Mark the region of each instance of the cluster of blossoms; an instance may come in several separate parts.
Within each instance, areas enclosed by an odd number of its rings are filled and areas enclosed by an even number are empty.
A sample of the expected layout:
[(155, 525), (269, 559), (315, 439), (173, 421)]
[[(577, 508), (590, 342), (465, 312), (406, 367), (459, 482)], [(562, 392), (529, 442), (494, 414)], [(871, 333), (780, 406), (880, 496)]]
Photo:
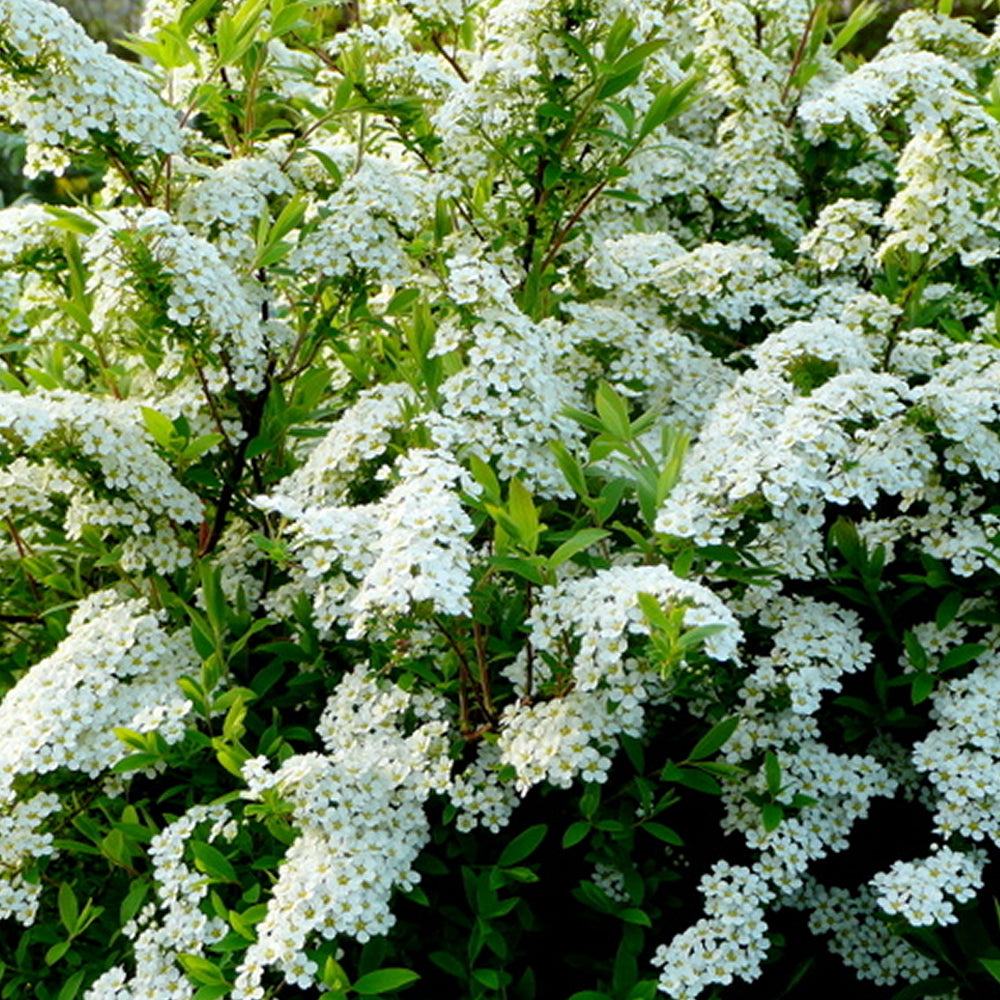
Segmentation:
[(155, 732), (169, 745), (183, 738), (192, 704), (178, 690), (177, 680), (195, 666), (195, 658), (185, 635), (168, 633), (143, 601), (123, 601), (113, 592), (103, 591), (80, 603), (69, 623), (67, 636), (52, 655), (32, 666), (0, 702), (3, 737), (0, 741), (0, 819), (6, 832), (1, 896), (2, 914), (29, 924), (33, 921), (42, 885), (24, 880), (24, 868), (34, 860), (54, 852), (53, 837), (41, 828), (46, 818), (64, 807), (58, 796), (45, 791), (23, 798), (18, 779), (65, 770), (98, 779), (129, 753), (114, 731), (120, 727), (142, 734)]
[(25, 170), (32, 175), (45, 170), (60, 173), (71, 163), (65, 147), (80, 146), (95, 133), (110, 133), (144, 151), (180, 152), (181, 134), (172, 110), (157, 97), (139, 69), (109, 55), (105, 44), (92, 41), (68, 13), (53, 4), (21, 0), (5, 0), (0, 7), (0, 34), (5, 39), (0, 59), (0, 91), (5, 117), (23, 127), (29, 143)]
[[(267, 771), (266, 760), (253, 760), (243, 769), (251, 798), (277, 793), (290, 809), (300, 834), (283, 859), (266, 913), (239, 969), (233, 996), (250, 1000), (264, 996), (260, 983), (266, 967), (280, 968), (288, 982), (307, 988), (317, 984), (317, 966), (305, 953), (306, 941), (317, 936), (330, 939), (344, 933), (363, 941), (388, 931), (395, 921), (387, 903), (394, 887), (411, 888), (419, 878), (412, 865), (430, 834), (422, 804), (432, 791), (445, 791), (450, 779), (446, 718), (441, 700), (407, 694), (400, 687), (371, 679), (364, 667), (344, 677), (329, 699), (317, 731), (327, 752), (292, 756), (274, 772)], [(416, 720), (411, 727), (404, 724), (408, 714)]]
[(395, 471), (400, 480), (379, 503), (357, 506), (313, 505), (303, 509), (293, 498), (281, 495), (259, 498), (258, 504), (289, 516), (295, 523), (305, 577), (322, 581), (314, 594), (314, 612), (318, 622), (329, 625), (339, 620), (351, 621), (351, 636), (365, 635), (377, 617), (390, 619), (405, 614), (414, 606), (426, 601), (438, 614), (459, 615), (469, 614), (468, 591), (471, 585), (471, 547), (468, 539), (474, 527), (458, 498), (455, 486), (467, 476), (447, 455), (415, 449), (398, 461)]
[[(228, 382), (245, 391), (262, 388), (268, 348), (268, 329), (261, 317), (260, 291), (233, 272), (214, 243), (193, 234), (160, 209), (151, 209), (140, 212), (113, 212), (85, 243), (85, 258), (91, 269), (90, 286), (94, 295), (93, 321), (99, 330), (108, 331), (120, 325), (142, 322), (142, 308), (152, 299), (165, 296), (166, 320), (175, 326), (174, 337), (189, 339), (199, 351), (214, 350), (224, 361), (226, 367), (213, 366), (210, 387), (220, 389)], [(168, 350), (166, 361), (157, 374), (162, 378), (170, 378), (177, 361)]]
[(902, 914), (912, 926), (943, 925), (957, 922), (953, 902), (945, 897), (950, 896), (959, 903), (974, 897), (983, 884), (983, 869), (986, 858), (981, 852), (966, 853), (943, 847), (929, 857), (916, 862), (895, 862), (889, 871), (876, 875), (871, 882), (881, 908), (889, 914)]
[(203, 956), (206, 947), (220, 941), (227, 933), (227, 925), (218, 915), (208, 916), (198, 906), (209, 893), (209, 881), (190, 865), (184, 855), (196, 834), (202, 831), (200, 844), (208, 844), (217, 838), (232, 839), (237, 829), (227, 805), (195, 805), (154, 836), (149, 848), (159, 899), (146, 905), (123, 929), (133, 939), (135, 970), (130, 977), (121, 966), (114, 966), (95, 981), (85, 995), (86, 1000), (138, 1000), (143, 996), (186, 997), (190, 995), (190, 984), (177, 960), (179, 955)]

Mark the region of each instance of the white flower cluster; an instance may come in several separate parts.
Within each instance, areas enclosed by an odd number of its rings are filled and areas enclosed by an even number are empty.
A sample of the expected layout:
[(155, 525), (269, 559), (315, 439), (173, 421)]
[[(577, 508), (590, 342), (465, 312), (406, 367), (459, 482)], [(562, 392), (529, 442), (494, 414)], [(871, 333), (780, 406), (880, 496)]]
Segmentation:
[(209, 878), (191, 867), (184, 857), (186, 846), (202, 828), (211, 824), (200, 840), (205, 844), (220, 837), (230, 839), (235, 835), (236, 825), (228, 806), (196, 804), (154, 836), (148, 849), (159, 902), (148, 903), (124, 929), (133, 940), (135, 971), (130, 978), (121, 966), (113, 967), (97, 979), (85, 993), (84, 1000), (141, 1000), (148, 997), (185, 999), (192, 995), (192, 984), (178, 961), (180, 955), (203, 956), (205, 947), (220, 942), (230, 928), (218, 915), (207, 916), (199, 906), (209, 892)]
[(82, 601), (68, 623), (67, 635), (53, 654), (32, 666), (0, 701), (0, 828), (4, 831), (0, 885), (0, 913), (29, 924), (33, 921), (41, 885), (24, 881), (23, 869), (32, 859), (53, 853), (52, 836), (38, 830), (45, 818), (63, 807), (59, 796), (42, 793), (22, 799), (17, 779), (65, 769), (98, 778), (130, 752), (113, 732), (118, 726), (144, 733), (157, 731), (168, 744), (183, 738), (191, 705), (177, 689), (177, 679), (192, 669), (194, 656), (187, 635), (167, 633), (158, 619), (141, 601), (123, 601), (111, 592), (100, 592)]
[(647, 283), (660, 294), (673, 315), (697, 317), (699, 323), (722, 324), (734, 330), (763, 316), (772, 322), (785, 322), (794, 317), (813, 296), (785, 264), (762, 247), (734, 242), (730, 243), (705, 243), (686, 253), (671, 258), (654, 269)]
[(932, 718), (936, 724), (934, 729), (913, 747), (912, 758), (916, 769), (927, 776), (937, 796), (933, 809), (936, 833), (945, 837), (957, 832), (976, 841), (987, 839), (1000, 844), (1000, 738), (993, 723), (995, 700), (1000, 692), (1000, 658), (995, 651), (996, 635), (990, 635), (992, 647), (978, 658), (978, 665), (970, 673), (941, 685), (932, 696)]
[(896, 861), (889, 870), (875, 875), (870, 883), (879, 905), (886, 913), (902, 915), (912, 926), (945, 925), (955, 923), (958, 919), (954, 911), (954, 902), (964, 902), (974, 897), (983, 884), (983, 871), (987, 859), (984, 851), (963, 852), (935, 845), (937, 849), (928, 857), (912, 862)]
[(377, 621), (405, 614), (415, 605), (427, 601), (438, 615), (468, 615), (472, 552), (469, 540), (474, 528), (455, 490), (467, 478), (460, 466), (440, 452), (415, 449), (401, 457), (395, 466), (400, 482), (378, 503), (359, 506), (313, 506), (303, 509), (296, 500), (283, 494), (280, 485), (273, 495), (256, 500), (260, 507), (281, 512), (293, 520), (297, 549), (304, 552), (302, 564), (306, 578), (323, 580), (314, 593), (314, 609), (318, 625), (328, 629), (336, 622), (350, 622), (349, 636), (359, 637), (367, 633)]
[(1000, 173), (989, 151), (996, 147), (1000, 126), (973, 95), (975, 85), (969, 71), (941, 55), (900, 45), (887, 47), (879, 56), (799, 107), (799, 117), (818, 142), (824, 129), (850, 121), (865, 133), (877, 135), (881, 122), (889, 113), (901, 113), (911, 136), (896, 164), (897, 191), (882, 220), (890, 234), (877, 251), (883, 257), (898, 246), (910, 252), (927, 253), (938, 262), (959, 251), (964, 264), (971, 265), (993, 257), (1000, 220), (990, 194), (1000, 182)]
[(211, 169), (200, 168), (194, 163), (187, 165), (193, 180), (178, 202), (176, 216), (179, 222), (207, 238), (214, 236), (213, 244), (226, 262), (238, 270), (252, 263), (256, 247), (252, 239), (253, 228), (259, 219), (268, 213), (268, 197), (293, 194), (292, 183), (274, 160), (263, 156), (230, 159)]
[[(814, 718), (789, 712), (750, 713), (740, 714), (740, 726), (724, 747), (725, 758), (729, 763), (747, 767), (752, 773), (738, 785), (727, 786), (722, 793), (727, 813), (722, 822), (724, 831), (742, 833), (748, 847), (760, 853), (753, 869), (784, 894), (797, 890), (811, 862), (849, 847), (848, 837), (854, 824), (868, 815), (873, 797), (894, 795), (898, 782), (882, 763), (869, 755), (836, 753), (827, 746)], [(766, 829), (761, 808), (748, 797), (748, 792), (781, 806), (785, 814), (775, 829)], [(766, 768), (752, 766), (768, 752), (773, 754), (779, 770), (780, 787), (776, 792), (768, 786)], [(796, 807), (796, 795), (811, 801)]]
[[(541, 591), (531, 617), (531, 640), (539, 656), (534, 681), (543, 687), (561, 686), (567, 689), (560, 697), (532, 704), (516, 703), (505, 708), (501, 720), (500, 761), (516, 769), (516, 787), (521, 794), (543, 780), (565, 788), (579, 775), (592, 782), (604, 782), (611, 764), (610, 753), (619, 734), (641, 735), (646, 704), (653, 696), (663, 693), (664, 685), (657, 675), (627, 655), (629, 638), (650, 634), (636, 595), (646, 592), (669, 607), (684, 607), (684, 628), (721, 624), (725, 629), (706, 638), (704, 652), (716, 660), (734, 659), (742, 633), (734, 617), (718, 597), (697, 583), (679, 578), (663, 566), (613, 567), (590, 577), (569, 581)], [(547, 653), (558, 663), (568, 642), (574, 650), (566, 678), (557, 677), (540, 661)], [(523, 693), (526, 682), (525, 660), (522, 655), (511, 672)]]
[(579, 407), (585, 402), (574, 378), (564, 376), (565, 358), (572, 351), (565, 332), (555, 320), (536, 325), (521, 313), (490, 308), (483, 310), (471, 333), (466, 366), (446, 380), (441, 388), (442, 403), (439, 409), (426, 415), (426, 423), (436, 444), (459, 455), (472, 442), (481, 458), (495, 458), (498, 474), (506, 479), (518, 475), (524, 483), (544, 495), (565, 494), (565, 483), (547, 443), (558, 439), (568, 444), (581, 438), (580, 428), (562, 412), (567, 405)]
[(861, 618), (854, 612), (808, 598), (779, 597), (771, 600), (759, 616), (761, 623), (776, 630), (770, 641), (770, 653), (754, 659), (753, 669), (745, 679), (742, 693), (746, 707), (755, 707), (772, 694), (785, 695), (792, 712), (810, 715), (818, 711), (823, 691), (839, 691), (843, 675), (865, 669), (873, 660), (873, 649), (861, 636)]
[(765, 918), (766, 907), (775, 896), (766, 881), (750, 869), (720, 861), (702, 878), (699, 887), (706, 900), (706, 915), (673, 939), (669, 945), (657, 947), (653, 963), (664, 968), (659, 979), (659, 989), (676, 1000), (694, 1000), (711, 984), (727, 985), (735, 978), (750, 982), (759, 976), (770, 945)]
[[(363, 667), (345, 677), (330, 698), (318, 729), (328, 752), (292, 756), (271, 774), (264, 759), (250, 760), (244, 769), (250, 797), (261, 797), (273, 789), (290, 805), (299, 834), (280, 866), (266, 915), (257, 926), (257, 940), (249, 947), (240, 966), (232, 995), (235, 1000), (257, 1000), (265, 994), (261, 982), (265, 968), (279, 968), (288, 983), (310, 989), (317, 984), (317, 966), (304, 954), (308, 941), (318, 935), (328, 940), (342, 933), (361, 941), (386, 932), (395, 921), (387, 903), (394, 888), (411, 888), (419, 878), (412, 865), (430, 834), (422, 806), (430, 791), (444, 791), (449, 781), (448, 727), (441, 703), (431, 697), (411, 695), (385, 681), (370, 678)], [(408, 733), (403, 722), (408, 713), (417, 719)]]
[(383, 157), (368, 156), (343, 181), (335, 193), (315, 206), (315, 219), (289, 257), (289, 265), (302, 276), (344, 277), (356, 269), (370, 272), (381, 282), (399, 282), (411, 275), (412, 267), (403, 248), (400, 232), (412, 229), (421, 204), (412, 171), (405, 170), (403, 165)]
[(502, 766), (501, 751), (496, 743), (483, 741), (478, 744), (474, 761), (454, 777), (448, 791), (449, 800), (458, 809), (456, 825), (461, 832), (468, 832), (480, 825), (496, 833), (506, 825), (520, 800), (514, 788), (501, 780), (500, 773)]
[[(160, 209), (149, 209), (138, 212), (112, 212), (85, 244), (85, 259), (91, 271), (87, 289), (94, 294), (92, 320), (98, 329), (109, 330), (131, 322), (130, 312), (143, 303), (142, 283), (162, 278), (170, 284), (166, 299), (166, 318), (185, 331), (200, 350), (213, 349), (221, 362), (205, 370), (209, 387), (219, 391), (230, 381), (237, 389), (260, 390), (268, 357), (268, 329), (261, 316), (259, 287), (235, 273), (214, 244), (189, 232)], [(136, 260), (136, 241), (151, 261)], [(147, 273), (151, 262), (157, 273)]]
[(393, 430), (404, 424), (404, 407), (415, 400), (413, 391), (406, 383), (394, 382), (375, 386), (360, 393), (356, 401), (343, 412), (311, 450), (305, 462), (281, 481), (280, 493), (302, 505), (328, 506), (344, 502), (353, 477), (361, 465), (384, 454), (389, 444)]
[(179, 678), (192, 670), (196, 658), (186, 633), (167, 634), (157, 616), (141, 600), (124, 601), (111, 591), (102, 591), (82, 601), (69, 622), (67, 636), (51, 656), (35, 664), (4, 697), (0, 707), (0, 798), (10, 802), (17, 775), (42, 774), (64, 767), (97, 778), (129, 752), (113, 731), (118, 726), (142, 732), (158, 732), (168, 743), (178, 741), (184, 735), (190, 704), (175, 685)]
[[(68, 537), (77, 538), (85, 525), (126, 527), (131, 533), (126, 547), (129, 564), (138, 568), (150, 563), (163, 570), (188, 562), (191, 555), (183, 550), (171, 531), (175, 523), (196, 523), (202, 519), (201, 504), (195, 495), (178, 483), (171, 470), (148, 443), (137, 405), (130, 401), (117, 401), (62, 390), (24, 395), (13, 392), (0, 392), (0, 432), (19, 448), (34, 453), (48, 447), (73, 450), (73, 457), (59, 459), (69, 464), (79, 456), (97, 465), (101, 478), (96, 482), (82, 470), (70, 469), (55, 475), (50, 461), (41, 466), (49, 469), (47, 481), (56, 492), (68, 492), (72, 498), (64, 520)], [(29, 499), (23, 490), (16, 490), (7, 497), (12, 505)], [(9, 466), (11, 475), (28, 466)], [(30, 507), (33, 514), (42, 508)]]
[(796, 901), (796, 907), (810, 910), (809, 929), (815, 934), (831, 934), (828, 944), (829, 949), (855, 971), (859, 978), (873, 981), (877, 985), (892, 985), (901, 979), (911, 983), (919, 983), (939, 973), (939, 966), (900, 937), (893, 934), (879, 910), (872, 890), (866, 885), (854, 891), (839, 887), (826, 887), (810, 879)]
[(70, 163), (66, 148), (77, 146), (95, 133), (112, 133), (148, 152), (176, 153), (181, 150), (182, 135), (172, 111), (156, 95), (139, 69), (109, 54), (104, 43), (93, 42), (65, 10), (45, 0), (1, 0), (0, 9), (0, 100), (7, 118), (23, 127), (29, 143), (25, 170), (31, 177), (46, 169), (61, 173)]
[(879, 223), (879, 205), (876, 201), (842, 198), (822, 209), (812, 229), (800, 242), (798, 251), (814, 260), (822, 272), (831, 272), (867, 264), (873, 248), (871, 232)]
[[(993, 482), (1000, 473), (995, 416), (1000, 399), (994, 379), (997, 364), (991, 347), (937, 337), (930, 346), (917, 330), (899, 336), (898, 375), (895, 349), (884, 372), (875, 350), (885, 356), (885, 341), (832, 321), (816, 321), (775, 332), (751, 352), (757, 364), (719, 396), (688, 458), (681, 478), (657, 519), (657, 530), (710, 543), (721, 541), (735, 524), (764, 523), (758, 539), (760, 558), (794, 576), (811, 577), (821, 566), (827, 510), (857, 501), (873, 512), (881, 497), (898, 497), (898, 516), (863, 522), (861, 531), (873, 542), (892, 543), (917, 539), (925, 550), (950, 561), (954, 571), (967, 576), (983, 564), (983, 552), (997, 519), (974, 489), (958, 495), (941, 484), (942, 473), (949, 469)], [(939, 455), (940, 439), (945, 439), (943, 463)]]

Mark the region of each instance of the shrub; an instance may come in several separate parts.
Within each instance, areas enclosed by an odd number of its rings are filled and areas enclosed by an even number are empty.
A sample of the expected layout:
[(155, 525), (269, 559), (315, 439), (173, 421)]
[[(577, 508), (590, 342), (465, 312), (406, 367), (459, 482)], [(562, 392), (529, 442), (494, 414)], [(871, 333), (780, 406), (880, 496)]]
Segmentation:
[(902, 14), (868, 59), (873, 4), (847, 14), (813, 0), (427, 0), (340, 6), (297, 0), (148, 0), (129, 64), (89, 39), (61, 9), (40, 0), (0, 0), (0, 89), (30, 177), (86, 176), (61, 208), (22, 201), (0, 211), (0, 482), (3, 486), (0, 918), (5, 919), (0, 996), (96, 1000), (303, 996), (571, 997), (576, 1000), (767, 996), (860, 978), (876, 996), (977, 996), (1000, 977), (1000, 949), (984, 877), (1000, 843), (1000, 728), (997, 717), (1000, 368), (997, 36), (939, 5)]

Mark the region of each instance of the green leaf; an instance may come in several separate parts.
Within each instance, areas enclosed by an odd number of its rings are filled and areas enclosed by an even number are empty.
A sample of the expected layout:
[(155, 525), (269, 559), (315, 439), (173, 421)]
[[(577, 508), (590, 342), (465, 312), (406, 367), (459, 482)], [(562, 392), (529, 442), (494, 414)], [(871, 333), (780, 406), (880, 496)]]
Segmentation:
[(166, 450), (171, 450), (173, 439), (175, 435), (175, 429), (172, 421), (164, 415), (148, 407), (141, 406), (140, 410), (147, 429), (156, 443)]
[(591, 546), (609, 536), (610, 532), (604, 529), (592, 528), (585, 528), (579, 530), (572, 536), (560, 545), (548, 559), (549, 565), (555, 568)]
[(935, 620), (936, 626), (939, 630), (943, 630), (953, 621), (964, 598), (962, 591), (951, 591), (942, 599), (936, 611)]
[(197, 24), (205, 18), (212, 10), (216, 6), (217, 0), (194, 0), (183, 12), (178, 21), (178, 25), (182, 34), (187, 38), (191, 33)]
[(208, 984), (200, 986), (195, 993), (192, 1000), (217, 1000), (230, 994), (232, 987), (229, 983), (222, 983), (220, 984)]
[(922, 672), (915, 675), (912, 682), (911, 693), (911, 700), (913, 705), (917, 705), (928, 698), (935, 686), (935, 677), (931, 674), (927, 672)]
[(640, 828), (663, 842), (676, 846), (683, 846), (684, 841), (673, 829), (665, 825), (652, 821), (646, 821), (641, 824)]
[(974, 643), (969, 643), (961, 645), (950, 650), (941, 658), (939, 669), (944, 672), (966, 664), (977, 658), (988, 649), (985, 645)]
[(202, 956), (181, 953), (177, 957), (179, 962), (191, 979), (199, 985), (214, 985), (225, 984), (225, 979), (217, 965)]
[(602, 992), (590, 990), (585, 990), (574, 993), (568, 1000), (612, 1000), (611, 996)]
[(772, 795), (776, 795), (780, 792), (781, 786), (781, 775), (780, 764), (777, 756), (773, 751), (768, 750), (765, 755), (765, 762), (764, 762), (766, 781), (768, 790)]
[(661, 86), (654, 96), (639, 128), (638, 138), (643, 139), (669, 119), (675, 117), (692, 105), (693, 101), (691, 94), (698, 82), (698, 75), (692, 74), (676, 84), (667, 83)]
[(78, 993), (85, 977), (90, 974), (89, 970), (85, 967), (77, 971), (66, 980), (57, 996), (56, 1000), (74, 1000)]
[(782, 805), (775, 803), (765, 803), (762, 807), (762, 819), (765, 830), (771, 832), (779, 826), (784, 816), (784, 811)]
[(621, 396), (606, 382), (602, 382), (595, 395), (595, 407), (605, 430), (620, 440), (629, 440), (631, 436), (631, 424), (629, 419), (627, 406)]
[(488, 989), (496, 991), (502, 988), (502, 984), (501, 974), (497, 970), (485, 968), (479, 968), (472, 971), (473, 978)]
[(909, 663), (918, 671), (922, 671), (926, 669), (928, 661), (927, 653), (917, 637), (911, 630), (906, 630), (903, 635), (904, 645)]
[(79, 907), (72, 887), (68, 883), (62, 882), (59, 887), (57, 899), (58, 910), (61, 923), (71, 936), (76, 932), (79, 915)]
[(979, 961), (987, 972), (996, 980), (1000, 983), (1000, 959), (979, 958)]
[(640, 64), (620, 74), (605, 79), (598, 89), (597, 96), (598, 100), (603, 100), (619, 93), (636, 82), (642, 71), (642, 65)]
[(531, 553), (535, 552), (540, 531), (540, 524), (537, 510), (530, 492), (521, 482), (519, 478), (515, 477), (510, 481), (508, 503), (508, 510), (510, 518), (517, 527), (517, 536), (522, 545)]
[(223, 882), (238, 883), (235, 871), (232, 865), (221, 852), (209, 844), (192, 839), (189, 843), (195, 858), (195, 865), (198, 870), (208, 875), (215, 880)]
[(739, 718), (734, 716), (719, 722), (698, 742), (689, 755), (689, 760), (699, 760), (709, 757), (720, 749), (736, 730), (739, 724)]
[(353, 984), (353, 990), (363, 995), (377, 995), (399, 989), (419, 979), (419, 975), (411, 970), (403, 968), (385, 968), (365, 974)]
[(112, 766), (111, 771), (118, 774), (125, 773), (150, 767), (163, 759), (161, 755), (153, 752), (144, 751), (130, 754), (119, 760)]
[(45, 963), (51, 966), (60, 960), (72, 946), (72, 940), (66, 940), (51, 946), (47, 951), (44, 957)]
[(585, 821), (578, 821), (571, 824), (564, 833), (562, 840), (562, 847), (565, 849), (572, 847), (581, 842), (587, 835), (591, 828), (590, 823)]
[(641, 43), (619, 57), (608, 70), (608, 76), (618, 76), (634, 69), (640, 69), (648, 57), (668, 44), (668, 39), (655, 39), (647, 42)]
[(224, 440), (222, 434), (211, 432), (200, 436), (187, 444), (178, 456), (181, 462), (191, 462), (199, 458)]
[(457, 958), (449, 952), (441, 951), (434, 951), (428, 956), (433, 963), (447, 973), (459, 979), (464, 981), (466, 974), (465, 965)]
[(510, 867), (520, 863), (535, 851), (546, 835), (548, 828), (546, 824), (539, 824), (528, 828), (506, 845), (497, 862), (498, 867)]
[(627, 908), (619, 911), (618, 916), (628, 923), (648, 927), (652, 926), (650, 918), (643, 910), (636, 908)]
[(854, 8), (846, 22), (835, 37), (830, 47), (830, 54), (834, 55), (842, 49), (849, 45), (856, 35), (880, 16), (883, 6), (876, 0), (864, 0)]

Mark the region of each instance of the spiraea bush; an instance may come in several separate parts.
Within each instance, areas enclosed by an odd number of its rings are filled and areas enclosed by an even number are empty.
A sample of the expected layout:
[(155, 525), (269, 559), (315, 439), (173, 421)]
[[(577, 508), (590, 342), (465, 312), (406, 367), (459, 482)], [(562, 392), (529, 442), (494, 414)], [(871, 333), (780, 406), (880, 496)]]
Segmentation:
[(864, 997), (985, 997), (1000, 978), (1000, 928), (989, 881), (1000, 845), (1000, 84), (1000, 34), (940, 3), (900, 14), (883, 43), (865, 34), (880, 9), (802, 0), (367, 0), (355, 6), (292, 0), (150, 0), (123, 62), (46, 0), (0, 0), (0, 115), (23, 147), (25, 175), (64, 183), (58, 208), (24, 197), (0, 211), (0, 920), (0, 998), (186, 1000), (392, 996), (569, 1000), (794, 996), (818, 983)]

